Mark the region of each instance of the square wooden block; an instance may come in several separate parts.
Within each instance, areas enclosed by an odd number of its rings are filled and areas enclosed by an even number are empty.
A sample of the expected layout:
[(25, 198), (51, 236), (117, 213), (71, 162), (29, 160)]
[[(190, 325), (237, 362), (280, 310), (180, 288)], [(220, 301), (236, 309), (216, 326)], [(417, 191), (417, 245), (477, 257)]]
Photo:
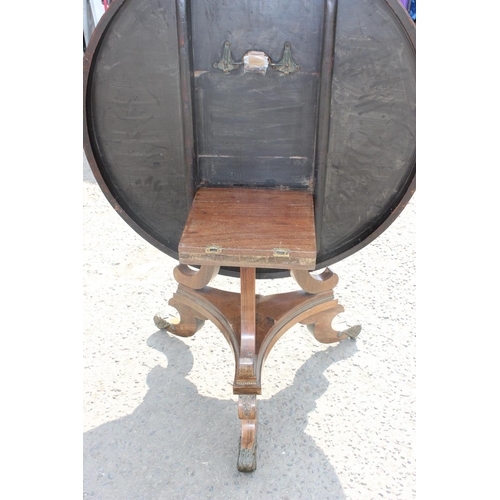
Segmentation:
[(179, 245), (179, 262), (183, 264), (204, 264), (237, 267), (252, 267), (286, 269), (301, 269), (314, 270), (316, 262), (316, 251), (313, 197), (311, 193), (299, 191), (243, 188), (200, 188), (196, 194)]

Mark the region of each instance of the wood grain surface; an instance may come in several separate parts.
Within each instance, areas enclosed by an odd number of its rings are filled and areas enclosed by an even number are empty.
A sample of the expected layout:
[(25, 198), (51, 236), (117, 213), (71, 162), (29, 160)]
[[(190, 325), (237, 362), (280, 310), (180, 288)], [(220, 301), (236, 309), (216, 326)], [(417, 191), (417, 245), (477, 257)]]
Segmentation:
[[(299, 191), (286, 191), (262, 189), (228, 188), (200, 188), (196, 194), (179, 246), (179, 261), (184, 264), (212, 264), (245, 267), (254, 267), (314, 269), (316, 261), (313, 197), (311, 193)], [(284, 256), (276, 256), (282, 252)], [(215, 250), (210, 254), (210, 248)]]

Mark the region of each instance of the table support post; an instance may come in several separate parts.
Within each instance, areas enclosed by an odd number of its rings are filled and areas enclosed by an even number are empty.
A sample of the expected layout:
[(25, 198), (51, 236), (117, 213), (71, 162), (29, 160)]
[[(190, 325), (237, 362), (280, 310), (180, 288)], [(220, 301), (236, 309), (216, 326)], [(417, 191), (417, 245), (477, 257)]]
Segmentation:
[[(255, 366), (256, 352), (256, 299), (255, 290), (256, 268), (240, 268), (240, 282), (241, 288), (240, 301), (241, 323), (240, 350), (238, 367), (237, 384), (255, 385), (257, 381)], [(253, 472), (256, 467), (256, 438), (257, 422), (256, 395), (240, 395), (238, 403), (238, 415), (241, 421), (241, 433), (238, 458), (238, 469), (242, 472)]]
[(241, 326), (239, 360), (237, 378), (239, 383), (246, 385), (254, 385), (256, 381), (255, 364), (256, 342), (256, 301), (255, 292), (256, 268), (241, 268), (240, 273), (241, 286), (240, 303)]

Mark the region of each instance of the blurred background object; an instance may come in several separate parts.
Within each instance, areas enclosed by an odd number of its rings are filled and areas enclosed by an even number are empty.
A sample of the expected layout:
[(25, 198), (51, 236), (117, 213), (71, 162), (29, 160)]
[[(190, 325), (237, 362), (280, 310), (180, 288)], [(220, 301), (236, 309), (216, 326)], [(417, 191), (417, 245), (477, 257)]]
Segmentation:
[(108, 8), (112, 1), (113, 0), (83, 0), (83, 51), (85, 51), (93, 31), (104, 13)]
[(415, 23), (416, 21), (416, 0), (400, 0), (401, 4), (406, 8), (410, 16), (413, 20)]
[[(83, 0), (83, 52), (85, 52), (87, 46), (91, 35), (97, 24), (104, 13), (109, 7), (113, 0)], [(400, 0), (401, 3), (409, 13), (414, 22), (416, 22), (416, 0)]]

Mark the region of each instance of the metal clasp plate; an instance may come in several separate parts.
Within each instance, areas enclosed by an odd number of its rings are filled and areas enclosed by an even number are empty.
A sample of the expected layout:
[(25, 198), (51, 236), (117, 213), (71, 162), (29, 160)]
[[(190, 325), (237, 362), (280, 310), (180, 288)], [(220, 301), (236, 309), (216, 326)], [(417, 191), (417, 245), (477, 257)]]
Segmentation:
[(290, 255), (290, 251), (289, 249), (281, 248), (274, 248), (273, 251), (273, 256), (276, 257), (289, 257)]
[(245, 72), (258, 72), (265, 75), (268, 66), (287, 75), (299, 71), (300, 67), (293, 59), (291, 49), (291, 43), (287, 41), (284, 45), (282, 57), (280, 61), (276, 63), (272, 62), (270, 57), (265, 53), (261, 51), (251, 50), (246, 52), (242, 61), (234, 61), (231, 49), (230, 42), (226, 40), (223, 46), (223, 50), (219, 61), (213, 63), (213, 67), (222, 71), (226, 74), (237, 69), (243, 64)]
[(210, 245), (205, 247), (205, 253), (210, 254), (218, 254), (222, 252), (222, 247), (220, 246), (214, 245)]

